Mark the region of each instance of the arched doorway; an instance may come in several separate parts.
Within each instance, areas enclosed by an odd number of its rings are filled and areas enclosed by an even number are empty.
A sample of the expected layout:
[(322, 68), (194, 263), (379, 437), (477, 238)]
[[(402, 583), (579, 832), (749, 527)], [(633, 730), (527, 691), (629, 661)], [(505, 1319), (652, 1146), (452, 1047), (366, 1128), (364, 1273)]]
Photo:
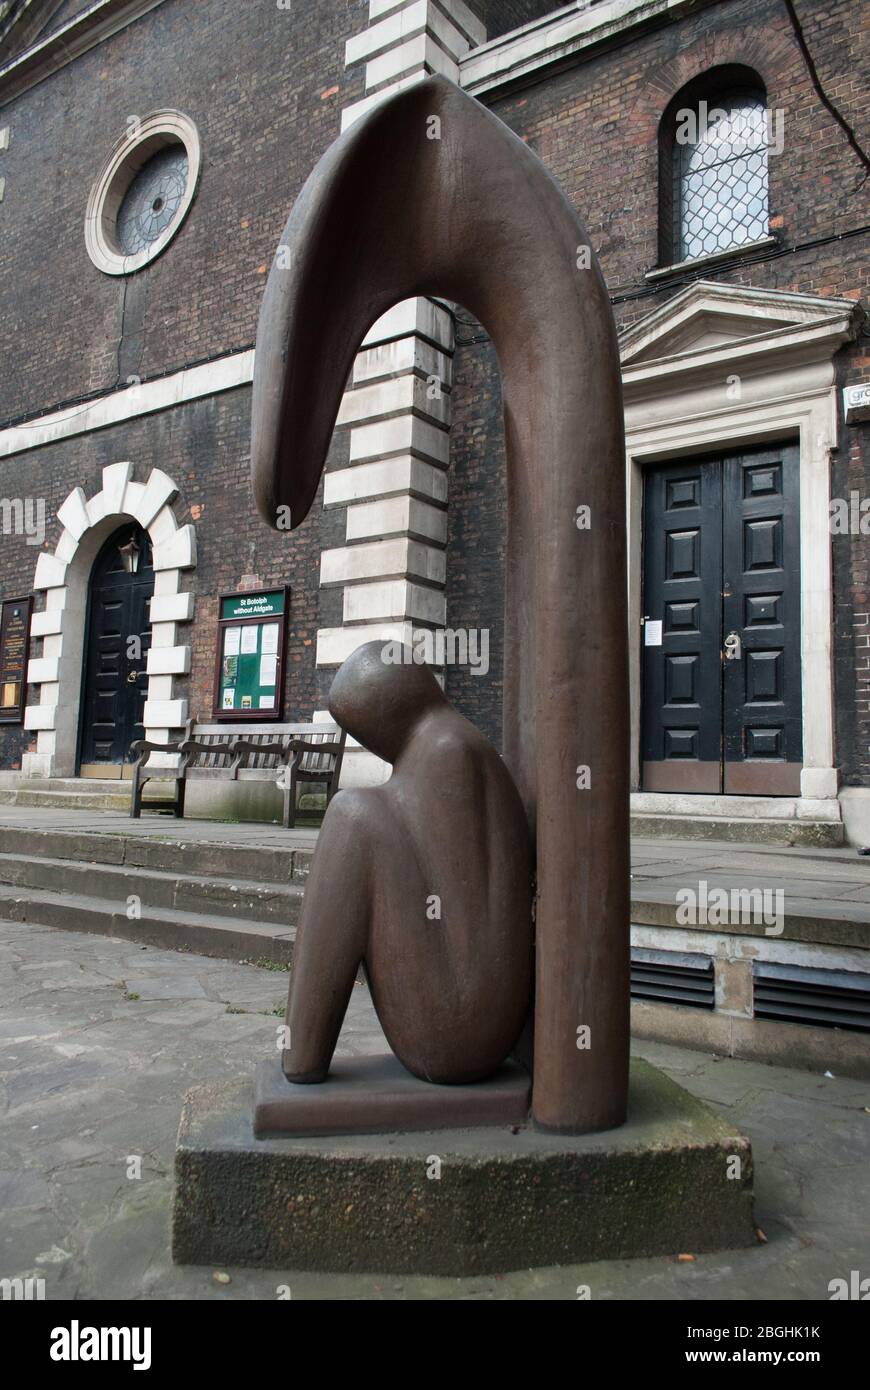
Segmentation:
[(151, 642), (150, 605), (154, 587), (152, 548), (148, 533), (138, 523), (128, 522), (111, 535), (99, 552), (93, 566), (89, 586), (80, 735), (79, 772), (81, 776), (122, 777), (132, 741), (144, 737), (143, 711), (148, 689), (147, 654)]

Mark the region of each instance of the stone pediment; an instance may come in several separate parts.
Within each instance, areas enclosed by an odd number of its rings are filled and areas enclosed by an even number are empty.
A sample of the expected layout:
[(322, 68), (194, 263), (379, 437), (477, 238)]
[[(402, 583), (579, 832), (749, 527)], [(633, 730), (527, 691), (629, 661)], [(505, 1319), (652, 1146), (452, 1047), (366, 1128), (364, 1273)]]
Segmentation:
[[(65, 0), (0, 0), (0, 67), (10, 62), (34, 43), (51, 25), (54, 18), (63, 7)], [(82, 0), (81, 9), (85, 8), (85, 0)]]
[(741, 353), (833, 337), (842, 341), (850, 335), (850, 326), (859, 309), (854, 301), (731, 285), (701, 280), (691, 284), (620, 334), (620, 352), (624, 371), (667, 361), (687, 365), (692, 359), (699, 362), (737, 351)]

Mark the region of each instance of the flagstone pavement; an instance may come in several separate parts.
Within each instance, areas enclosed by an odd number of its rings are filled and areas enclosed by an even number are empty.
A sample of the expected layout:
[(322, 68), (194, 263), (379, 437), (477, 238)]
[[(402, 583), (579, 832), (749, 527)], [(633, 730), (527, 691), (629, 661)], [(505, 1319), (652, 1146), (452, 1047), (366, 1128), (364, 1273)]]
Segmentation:
[[(676, 1256), (509, 1273), (465, 1280), (174, 1267), (168, 1249), (174, 1143), (183, 1095), (195, 1083), (248, 1077), (256, 1061), (273, 1053), (288, 979), (285, 972), (143, 947), (129, 942), (19, 923), (0, 923), (0, 1278), (43, 1277), (47, 1300), (276, 1299), (280, 1285), (289, 1285), (294, 1299), (576, 1299), (578, 1285), (588, 1285), (594, 1299), (826, 1300), (830, 1279), (870, 1273), (870, 1232), (866, 1218), (870, 1144), (870, 1083), (716, 1057), (661, 1044), (637, 1042), (635, 1049), (732, 1119), (753, 1141), (756, 1175), (756, 1219), (765, 1239), (751, 1249), (677, 1261)], [(380, 1050), (385, 1045), (364, 986), (357, 986), (339, 1048), (355, 1054)]]

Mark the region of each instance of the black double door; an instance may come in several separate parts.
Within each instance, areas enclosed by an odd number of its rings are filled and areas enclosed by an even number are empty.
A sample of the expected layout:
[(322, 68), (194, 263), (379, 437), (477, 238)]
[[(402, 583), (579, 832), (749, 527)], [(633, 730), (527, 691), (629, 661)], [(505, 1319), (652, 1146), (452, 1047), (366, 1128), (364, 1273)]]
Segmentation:
[(120, 775), (122, 765), (129, 760), (130, 744), (136, 739), (144, 737), (143, 710), (147, 692), (147, 655), (151, 641), (149, 606), (154, 584), (151, 544), (146, 531), (130, 523), (114, 534), (103, 547), (94, 564), (90, 585), (80, 748), (80, 770), (84, 773), (102, 772), (105, 776)]
[(644, 789), (654, 791), (772, 795), (798, 795), (802, 762), (800, 620), (799, 458), (797, 446), (788, 445), (710, 459), (690, 460), (648, 471), (645, 484), (644, 541), (642, 755)]

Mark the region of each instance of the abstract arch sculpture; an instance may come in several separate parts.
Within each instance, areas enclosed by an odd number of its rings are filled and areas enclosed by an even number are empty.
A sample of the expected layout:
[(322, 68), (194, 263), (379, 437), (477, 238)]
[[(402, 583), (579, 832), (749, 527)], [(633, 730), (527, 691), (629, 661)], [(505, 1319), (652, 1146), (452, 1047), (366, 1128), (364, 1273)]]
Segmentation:
[(393, 304), (416, 295), (438, 295), (465, 306), (484, 326), (496, 347), (502, 375), (508, 482), (503, 753), (525, 805), (537, 861), (535, 1030), (532, 1108), (538, 1126), (571, 1134), (614, 1127), (625, 1119), (628, 1069), (629, 944), (628, 717), (623, 423), (615, 329), (606, 290), (582, 223), (540, 160), (496, 117), (444, 78), (434, 77), (385, 101), (352, 126), (321, 159), (296, 201), (268, 280), (258, 327), (253, 403), (252, 472), (257, 507), (267, 524), (302, 524), (314, 500), (353, 359), (367, 330)]

